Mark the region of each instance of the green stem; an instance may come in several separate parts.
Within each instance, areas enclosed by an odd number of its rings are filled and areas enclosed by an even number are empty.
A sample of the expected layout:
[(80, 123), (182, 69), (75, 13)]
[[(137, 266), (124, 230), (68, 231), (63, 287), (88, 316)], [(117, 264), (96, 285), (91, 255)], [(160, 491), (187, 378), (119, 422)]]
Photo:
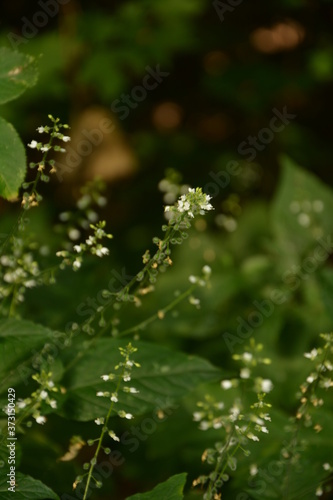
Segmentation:
[[(92, 461), (93, 463), (90, 464), (87, 480), (84, 493), (83, 500), (86, 500), (89, 491), (89, 487), (91, 480), (93, 477), (93, 471), (98, 458), (99, 453), (102, 446), (104, 436), (108, 429), (107, 425), (114, 407), (115, 402), (112, 401), (107, 414), (98, 442)], [(122, 371), (121, 376), (120, 374), (118, 382), (115, 393), (118, 393), (120, 388), (121, 383), (126, 367), (126, 362), (128, 361), (129, 355), (126, 355), (125, 362)]]
[(119, 333), (117, 336), (122, 337), (131, 333), (145, 328), (149, 324), (158, 319), (159, 319), (161, 314), (165, 315), (164, 314), (173, 309), (176, 305), (182, 301), (191, 294), (198, 285), (193, 285), (187, 289), (184, 293), (180, 295), (165, 307), (159, 310), (159, 311), (140, 323)]

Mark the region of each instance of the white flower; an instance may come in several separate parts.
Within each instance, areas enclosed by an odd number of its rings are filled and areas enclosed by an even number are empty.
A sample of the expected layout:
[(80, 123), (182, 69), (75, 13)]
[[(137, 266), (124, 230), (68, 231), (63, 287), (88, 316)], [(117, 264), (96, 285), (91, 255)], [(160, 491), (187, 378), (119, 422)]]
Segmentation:
[(312, 349), (310, 353), (304, 353), (304, 357), (309, 358), (307, 359), (313, 360), (317, 357), (318, 353), (317, 349), (313, 348), (315, 349)]
[(209, 427), (209, 422), (207, 421), (201, 421), (199, 427), (199, 429), (204, 431), (208, 429), (209, 429), (210, 425)]
[(118, 398), (117, 393), (112, 393), (110, 400), (113, 402), (118, 402)]
[(306, 381), (310, 384), (317, 378), (312, 375), (311, 375), (307, 377)]
[(263, 379), (261, 382), (261, 390), (266, 393), (270, 392), (273, 388), (274, 387), (272, 381), (269, 379)]
[(128, 413), (126, 413), (125, 416), (126, 419), (133, 419), (134, 417), (132, 414)]
[(102, 375), (101, 377), (104, 381), (108, 381), (109, 379), (109, 375)]
[(321, 486), (318, 486), (315, 493), (316, 496), (322, 496), (323, 494), (323, 490)]
[(28, 143), (28, 147), (32, 148), (33, 149), (37, 147), (38, 143), (38, 142), (34, 140), (33, 139), (29, 145)]
[(202, 269), (203, 274), (208, 275), (210, 275), (212, 271), (210, 267), (211, 266), (205, 265)]
[(86, 244), (90, 246), (94, 244), (95, 242), (95, 238), (92, 236), (88, 236), (90, 237), (86, 240)]
[(26, 407), (27, 405), (27, 403), (23, 400), (18, 400), (16, 404), (19, 409), (22, 409)]
[(324, 463), (323, 466), (324, 470), (330, 470), (331, 467), (329, 463)]
[(201, 412), (194, 412), (193, 415), (193, 420), (195, 421), (199, 421), (203, 418), (204, 414)]
[(99, 248), (96, 250), (96, 254), (98, 257), (102, 257), (104, 255), (108, 255), (109, 253), (109, 249), (105, 247), (101, 247), (103, 248)]
[(133, 394), (139, 393), (139, 390), (135, 389), (137, 388), (131, 387), (129, 389), (130, 394), (131, 393), (135, 393)]
[(74, 270), (78, 270), (81, 266), (81, 262), (79, 260), (75, 260), (73, 263), (73, 268)]
[(253, 355), (252, 354), (248, 352), (244, 352), (242, 356), (243, 360), (246, 361), (251, 361), (253, 357)]
[(258, 468), (256, 464), (251, 464), (250, 469), (250, 474), (251, 476), (255, 476), (258, 472)]
[(74, 247), (73, 247), (76, 252), (79, 253), (83, 250), (82, 249), (80, 245), (74, 245)]
[(63, 136), (62, 140), (65, 142), (67, 142), (71, 141), (71, 138), (68, 136)]
[(232, 386), (233, 385), (231, 381), (229, 380), (224, 380), (222, 381), (221, 382), (221, 387), (226, 390), (230, 389)]
[(48, 152), (46, 151), (50, 150), (50, 146), (46, 144), (46, 145), (43, 146), (39, 149), (43, 152)]
[(110, 437), (114, 440), (119, 442), (120, 440), (117, 435), (116, 435), (114, 431), (110, 430), (108, 433)]
[(251, 372), (252, 371), (248, 368), (242, 368), (240, 372), (240, 376), (242, 379), (246, 379), (250, 378)]
[(189, 277), (190, 284), (191, 283), (195, 284), (197, 282), (197, 278), (195, 276), (191, 275)]
[(261, 428), (261, 432), (265, 433), (269, 433), (268, 429), (266, 428), (268, 427), (262, 426)]
[(47, 391), (43, 390), (40, 392), (40, 395), (41, 399), (45, 399), (49, 396), (48, 395)]
[(36, 129), (39, 133), (44, 133), (45, 132), (45, 128), (42, 126), (41, 126)]
[(96, 396), (99, 397), (103, 397), (104, 396), (104, 392), (100, 391), (96, 393)]
[(55, 409), (57, 408), (57, 401), (55, 400), (50, 400), (49, 403), (52, 408)]
[(36, 422), (39, 424), (43, 425), (46, 421), (46, 417), (44, 416), (39, 415), (39, 416), (36, 417)]
[(104, 423), (104, 418), (96, 418), (95, 421), (96, 424), (99, 425), (103, 425)]
[(253, 433), (249, 432), (247, 435), (248, 438), (254, 441), (259, 441), (259, 438), (255, 435)]

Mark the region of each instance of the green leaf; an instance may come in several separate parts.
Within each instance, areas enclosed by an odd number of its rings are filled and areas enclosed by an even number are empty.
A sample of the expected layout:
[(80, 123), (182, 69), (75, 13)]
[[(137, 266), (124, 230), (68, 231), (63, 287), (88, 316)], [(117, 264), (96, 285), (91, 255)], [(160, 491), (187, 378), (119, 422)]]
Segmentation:
[(0, 479), (0, 494), (2, 500), (23, 500), (59, 500), (59, 496), (48, 487), (42, 483), (42, 482), (22, 473), (16, 472), (15, 475), (16, 483), (15, 492), (9, 491), (10, 484), (7, 481), (9, 476), (5, 474)]
[(277, 252), (281, 254), (286, 268), (298, 262), (299, 257), (307, 256), (318, 244), (318, 240), (327, 238), (333, 231), (333, 220), (331, 216), (333, 212), (333, 192), (316, 177), (298, 166), (289, 157), (282, 157), (281, 164), (283, 169), (279, 187), (271, 211), (272, 226), (277, 238)]
[(127, 498), (126, 500), (181, 500), (184, 498), (183, 491), (186, 481), (187, 473), (180, 473), (182, 474), (175, 475), (171, 477), (166, 481), (157, 485), (154, 489), (149, 492), (136, 494), (132, 496)]
[(38, 352), (53, 336), (54, 332), (42, 326), (29, 321), (25, 321), (11, 318), (9, 319), (0, 320), (0, 357), (1, 361), (0, 368), (0, 393), (9, 387), (28, 379), (34, 371), (31, 367), (31, 362)]
[[(131, 343), (139, 350), (133, 355), (133, 360), (141, 364), (141, 368), (133, 368), (131, 381), (125, 385), (139, 389), (139, 394), (124, 393), (121, 389), (118, 395), (119, 399), (118, 408), (135, 415), (139, 415), (157, 408), (167, 407), (176, 399), (182, 397), (201, 383), (218, 379), (220, 375), (220, 371), (205, 360), (198, 357), (187, 355), (156, 344), (140, 341)], [(68, 371), (66, 379), (61, 383), (67, 387), (67, 399), (60, 413), (69, 418), (84, 421), (91, 420), (105, 415), (110, 405), (110, 398), (96, 397), (97, 391), (114, 391), (118, 380), (103, 382), (101, 378), (102, 374), (119, 373), (113, 369), (122, 359), (118, 348), (127, 346), (128, 340), (101, 339), (96, 342), (94, 347), (88, 350), (74, 367)]]
[(21, 185), (24, 180), (26, 172), (26, 158), (25, 149), (19, 136), (13, 126), (2, 118), (0, 118), (0, 196), (9, 199), (15, 198)]
[(11, 50), (3, 46), (0, 50), (0, 105), (14, 99), (21, 95), (26, 89), (33, 86), (37, 82), (38, 74), (36, 62), (35, 58), (31, 56)]

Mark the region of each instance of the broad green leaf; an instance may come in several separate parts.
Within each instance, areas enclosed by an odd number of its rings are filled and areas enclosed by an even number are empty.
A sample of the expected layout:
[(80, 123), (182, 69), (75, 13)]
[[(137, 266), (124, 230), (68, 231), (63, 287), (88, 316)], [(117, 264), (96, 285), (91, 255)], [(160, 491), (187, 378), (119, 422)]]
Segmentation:
[[(135, 415), (143, 414), (147, 411), (168, 406), (174, 400), (183, 396), (201, 383), (217, 379), (220, 375), (220, 371), (205, 360), (198, 357), (187, 355), (156, 344), (140, 341), (131, 343), (139, 350), (133, 355), (133, 360), (140, 363), (141, 367), (133, 369), (131, 381), (126, 384), (139, 390), (139, 394), (129, 394), (119, 390), (119, 408)], [(67, 389), (67, 399), (60, 413), (69, 418), (85, 421), (104, 416), (110, 406), (110, 398), (96, 397), (97, 391), (115, 391), (116, 381), (103, 382), (101, 378), (102, 374), (119, 373), (113, 369), (122, 359), (118, 347), (125, 347), (129, 342), (125, 340), (101, 339), (68, 371), (66, 379), (61, 382)]]
[(44, 345), (52, 339), (54, 332), (42, 326), (29, 321), (14, 319), (5, 319), (0, 321), (0, 392), (7, 391), (8, 387), (13, 386), (18, 383), (27, 381), (34, 371), (31, 366), (32, 360)]
[(19, 136), (13, 126), (0, 117), (0, 196), (9, 199), (15, 198), (21, 185), (24, 180), (26, 172), (26, 158), (25, 149)]
[(154, 489), (148, 492), (136, 494), (130, 497), (127, 497), (127, 500), (181, 500), (184, 498), (183, 491), (186, 481), (187, 473), (180, 473), (182, 474), (175, 475), (171, 477), (166, 481), (157, 485)]
[(36, 61), (34, 57), (3, 47), (0, 50), (0, 105), (14, 99), (21, 95), (26, 89), (33, 86), (37, 81), (38, 75)]
[(322, 242), (329, 247), (330, 243), (330, 237), (333, 232), (333, 220), (331, 215), (333, 211), (333, 192), (312, 174), (302, 169), (286, 156), (281, 159), (282, 173), (280, 184), (271, 211), (271, 218), (273, 229), (277, 237), (278, 248), (276, 250), (282, 254), (285, 266), (289, 267), (303, 257), (311, 255), (315, 248)]
[(59, 496), (40, 481), (33, 478), (27, 475), (17, 472), (15, 474), (16, 483), (15, 492), (7, 490), (10, 485), (11, 484), (7, 483), (8, 477), (6, 472), (0, 479), (0, 496), (2, 500), (59, 500)]

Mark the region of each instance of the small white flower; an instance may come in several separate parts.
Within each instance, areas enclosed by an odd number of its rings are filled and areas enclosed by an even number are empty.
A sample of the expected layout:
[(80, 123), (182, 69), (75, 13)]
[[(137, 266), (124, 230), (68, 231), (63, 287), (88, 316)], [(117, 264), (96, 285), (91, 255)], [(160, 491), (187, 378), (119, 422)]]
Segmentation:
[(68, 136), (63, 136), (62, 140), (65, 142), (67, 142), (71, 141), (71, 138)]
[(110, 437), (114, 440), (119, 442), (120, 440), (117, 435), (116, 435), (114, 431), (110, 430), (108, 433)]
[(261, 383), (261, 390), (266, 393), (270, 392), (273, 388), (274, 387), (272, 381), (269, 379), (263, 379)]
[(191, 283), (195, 284), (197, 282), (197, 278), (195, 276), (191, 275), (189, 277), (190, 284)]
[(46, 152), (50, 150), (50, 146), (49, 145), (45, 145), (40, 148), (40, 149), (42, 152)]
[(240, 372), (240, 377), (243, 379), (249, 379), (251, 374), (251, 370), (248, 368), (242, 368)]
[(45, 129), (43, 126), (41, 126), (36, 129), (39, 133), (44, 133)]
[(230, 389), (232, 386), (233, 385), (231, 381), (229, 380), (223, 380), (221, 383), (221, 387), (226, 390)]
[(99, 425), (103, 425), (104, 423), (104, 418), (96, 418), (95, 421), (96, 424)]
[(109, 379), (109, 375), (102, 375), (101, 377), (104, 381), (108, 381)]
[(34, 140), (33, 139), (29, 145), (28, 143), (28, 147), (32, 148), (33, 149), (37, 147), (38, 143), (38, 142)]
[(22, 409), (26, 407), (27, 405), (27, 403), (23, 400), (18, 400), (16, 404), (16, 406), (20, 409)]
[(78, 270), (81, 266), (81, 262), (79, 260), (75, 260), (73, 263), (73, 268), (74, 270)]
[(96, 254), (98, 257), (102, 257), (104, 255), (108, 255), (109, 253), (109, 252), (108, 248), (104, 247), (96, 249)]
[(321, 486), (317, 487), (315, 494), (317, 496), (322, 496), (323, 494), (323, 490)]
[(317, 357), (318, 353), (317, 349), (313, 348), (315, 349), (312, 349), (310, 353), (304, 353), (304, 357), (309, 358), (307, 359), (313, 360)]
[(209, 429), (210, 425), (209, 427), (209, 422), (207, 421), (201, 421), (199, 427), (199, 429), (204, 431), (208, 429)]
[(250, 475), (253, 476), (257, 475), (258, 472), (258, 468), (256, 464), (251, 464), (250, 469)]
[(203, 419), (204, 414), (201, 412), (194, 412), (193, 415), (193, 420), (196, 421), (201, 421), (202, 417)]
[(125, 416), (126, 419), (133, 419), (134, 417), (132, 414), (128, 413), (126, 413)]
[(212, 271), (210, 266), (206, 265), (202, 268), (202, 270), (203, 274), (208, 275), (210, 275)]
[(49, 403), (52, 408), (55, 409), (57, 408), (57, 401), (55, 400), (50, 400)]
[(136, 394), (140, 392), (139, 390), (138, 390), (134, 387), (130, 387), (129, 390), (130, 393)]
[(45, 399), (49, 396), (48, 395), (47, 391), (43, 390), (40, 392), (40, 395), (41, 399)]
[(100, 391), (96, 393), (96, 396), (99, 397), (103, 397), (104, 396), (104, 392), (102, 391)]
[(313, 375), (311, 375), (307, 377), (306, 381), (310, 384), (318, 377), (314, 377)]
[(265, 433), (269, 433), (268, 429), (266, 428), (268, 427), (262, 426), (261, 428), (261, 432)]
[(259, 438), (255, 435), (253, 433), (249, 432), (247, 435), (248, 438), (254, 441), (259, 441)]
[(328, 463), (324, 463), (323, 466), (324, 470), (328, 471), (329, 470), (331, 469), (331, 465)]
[(83, 250), (82, 249), (80, 245), (74, 245), (74, 251), (77, 251), (75, 252), (79, 253)]
[(242, 356), (243, 360), (246, 361), (251, 361), (253, 359), (253, 355), (252, 354), (248, 352), (244, 352)]
[(44, 416), (39, 415), (39, 416), (36, 417), (36, 422), (39, 424), (43, 425), (46, 421), (46, 417)]
[(118, 397), (117, 393), (112, 393), (110, 400), (113, 402), (118, 402)]

